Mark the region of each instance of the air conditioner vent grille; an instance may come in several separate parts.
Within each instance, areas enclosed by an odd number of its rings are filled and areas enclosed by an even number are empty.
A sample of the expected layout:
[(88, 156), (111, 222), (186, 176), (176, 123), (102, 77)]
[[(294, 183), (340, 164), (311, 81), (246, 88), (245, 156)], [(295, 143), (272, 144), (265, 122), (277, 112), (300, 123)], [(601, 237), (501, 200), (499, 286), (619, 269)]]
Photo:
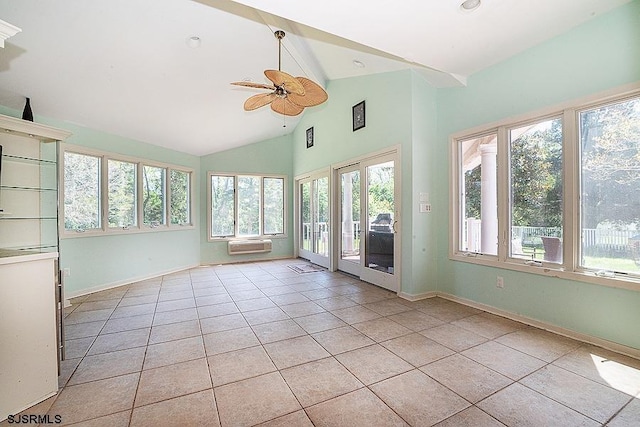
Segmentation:
[(228, 242), (228, 251), (229, 255), (270, 252), (272, 249), (272, 241), (267, 239), (265, 240), (233, 240)]

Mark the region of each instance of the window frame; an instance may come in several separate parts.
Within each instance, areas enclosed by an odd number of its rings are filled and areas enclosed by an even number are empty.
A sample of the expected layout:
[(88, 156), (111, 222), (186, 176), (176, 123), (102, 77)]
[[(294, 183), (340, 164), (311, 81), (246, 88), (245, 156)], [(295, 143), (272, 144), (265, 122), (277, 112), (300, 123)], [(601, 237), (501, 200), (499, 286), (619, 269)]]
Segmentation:
[[(288, 239), (288, 229), (287, 225), (288, 217), (288, 184), (286, 175), (274, 174), (246, 173), (228, 172), (208, 171), (206, 184), (207, 188), (207, 238), (208, 242), (213, 242), (237, 240), (281, 239)], [(211, 180), (213, 176), (228, 177), (232, 177), (234, 185), (234, 235), (212, 236), (212, 229), (211, 225), (212, 217), (212, 197)], [(238, 234), (239, 223), (238, 218), (239, 213), (238, 182), (238, 177), (257, 177), (260, 183), (259, 206), (259, 220), (260, 234), (248, 236)], [(264, 178), (281, 179), (283, 183), (283, 233), (264, 234), (264, 191), (265, 187), (264, 182)]]
[(139, 220), (138, 209), (139, 201), (138, 196), (139, 190), (138, 179), (139, 181), (138, 170), (140, 165), (137, 163), (113, 158), (109, 158), (105, 160), (106, 162), (106, 175), (107, 183), (106, 188), (107, 212), (107, 216), (106, 218), (109, 222), (109, 207), (110, 209), (109, 200), (110, 191), (109, 182), (109, 162), (114, 161), (124, 163), (128, 163), (134, 165), (135, 179), (135, 225), (123, 226), (110, 226), (108, 223), (106, 228), (112, 230), (129, 229), (132, 227), (139, 227)]
[[(592, 109), (640, 97), (640, 83), (635, 83), (626, 86), (515, 117), (509, 118), (451, 134), (449, 140), (450, 175), (449, 180), (449, 256), (450, 260), (573, 280), (626, 289), (640, 290), (640, 274), (617, 272), (608, 277), (599, 276), (595, 270), (583, 267), (580, 262), (581, 252), (581, 157), (578, 126), (580, 113)], [(511, 202), (509, 144), (509, 131), (518, 127), (560, 117), (562, 121), (562, 139), (563, 219), (562, 223), (563, 233), (563, 263), (535, 262), (509, 256)], [(498, 203), (498, 228), (499, 232), (497, 256), (469, 252), (461, 250), (461, 234), (463, 227), (464, 214), (461, 210), (462, 185), (461, 142), (486, 135), (492, 133), (497, 133)]]
[(65, 208), (65, 194), (64, 190), (66, 181), (65, 178), (65, 152), (62, 152), (60, 162), (61, 166), (59, 172), (59, 179), (60, 187), (58, 204), (60, 212), (59, 229), (61, 237), (63, 232), (72, 233), (89, 233), (91, 234), (101, 232), (108, 224), (105, 225), (105, 219), (104, 215), (105, 205), (105, 199), (102, 193), (102, 189), (105, 183), (105, 176), (103, 172), (106, 168), (104, 166), (105, 160), (99, 155), (95, 153), (85, 152), (69, 151), (73, 154), (80, 155), (97, 159), (98, 194), (98, 200), (97, 213), (99, 226), (85, 229), (69, 230), (66, 229), (66, 217), (64, 216)]
[[(62, 143), (60, 153), (60, 166), (59, 174), (60, 190), (59, 203), (60, 209), (59, 234), (62, 239), (69, 238), (124, 234), (193, 229), (196, 225), (193, 215), (194, 209), (194, 182), (195, 170), (191, 168), (140, 158), (120, 155), (98, 150)], [(100, 186), (99, 190), (101, 208), (100, 212), (101, 228), (82, 230), (69, 230), (65, 228), (64, 195), (65, 183), (64, 179), (65, 157), (66, 152), (100, 158)], [(109, 199), (108, 164), (109, 160), (134, 164), (136, 168), (136, 212), (137, 226), (110, 227), (108, 222), (109, 216)], [(153, 227), (143, 223), (143, 169), (145, 165), (165, 169), (165, 201), (164, 205), (165, 224)], [(189, 224), (171, 224), (169, 219), (171, 214), (170, 200), (171, 194), (169, 179), (172, 170), (188, 173), (189, 193), (188, 207), (190, 218)]]

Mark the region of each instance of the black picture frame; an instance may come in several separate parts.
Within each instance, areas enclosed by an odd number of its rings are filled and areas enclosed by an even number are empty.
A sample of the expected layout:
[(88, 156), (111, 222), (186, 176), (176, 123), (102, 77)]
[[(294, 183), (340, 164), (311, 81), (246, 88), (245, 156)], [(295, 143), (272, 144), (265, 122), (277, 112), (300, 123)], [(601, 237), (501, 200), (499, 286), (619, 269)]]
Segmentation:
[(365, 101), (363, 100), (357, 104), (352, 107), (352, 113), (353, 131), (355, 131), (365, 127), (366, 123), (365, 108)]
[(314, 143), (314, 127), (311, 127), (306, 130), (306, 144), (307, 148), (309, 148), (313, 147)]

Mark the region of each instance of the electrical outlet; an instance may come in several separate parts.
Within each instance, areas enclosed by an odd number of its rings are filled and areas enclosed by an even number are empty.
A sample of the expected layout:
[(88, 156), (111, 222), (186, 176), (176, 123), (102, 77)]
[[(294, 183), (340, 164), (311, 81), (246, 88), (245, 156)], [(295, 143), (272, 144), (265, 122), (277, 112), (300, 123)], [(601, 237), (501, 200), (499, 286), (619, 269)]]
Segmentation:
[(497, 276), (497, 280), (496, 284), (497, 288), (504, 288), (504, 280), (502, 276)]

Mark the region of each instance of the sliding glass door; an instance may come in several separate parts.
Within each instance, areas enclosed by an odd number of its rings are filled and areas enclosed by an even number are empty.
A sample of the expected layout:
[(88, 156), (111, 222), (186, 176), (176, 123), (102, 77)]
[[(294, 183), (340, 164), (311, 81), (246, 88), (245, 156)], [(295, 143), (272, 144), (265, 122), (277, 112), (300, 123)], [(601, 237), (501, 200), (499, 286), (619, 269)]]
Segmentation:
[(329, 177), (326, 175), (311, 177), (298, 181), (299, 219), (299, 234), (298, 245), (300, 257), (305, 258), (314, 263), (329, 268), (330, 240), (330, 224), (329, 217), (330, 213), (329, 196)]
[(396, 172), (396, 159), (394, 153), (362, 161), (336, 171), (336, 175), (340, 189), (338, 197), (339, 205), (340, 231), (338, 269), (357, 276), (366, 281), (394, 291), (399, 291), (399, 272), (396, 267), (399, 263), (399, 186), (397, 182), (399, 176)]
[(340, 250), (340, 254), (338, 262), (338, 269), (354, 275), (360, 276), (360, 267), (361, 261), (360, 257), (361, 251), (360, 243), (361, 237), (361, 231), (360, 226), (361, 222), (360, 199), (361, 190), (360, 185), (360, 166), (356, 165), (338, 170), (338, 181), (340, 184), (340, 223), (341, 227)]

